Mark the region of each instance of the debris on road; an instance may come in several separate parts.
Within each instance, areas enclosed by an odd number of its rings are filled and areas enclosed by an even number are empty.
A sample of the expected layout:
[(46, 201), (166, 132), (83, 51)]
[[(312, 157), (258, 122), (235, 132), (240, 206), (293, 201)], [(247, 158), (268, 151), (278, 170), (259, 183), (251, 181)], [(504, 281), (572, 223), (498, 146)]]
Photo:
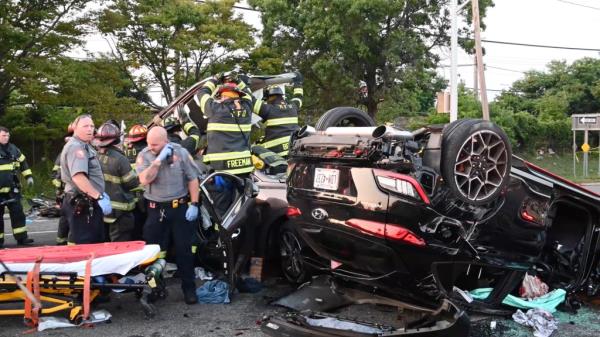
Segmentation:
[(512, 317), (514, 321), (520, 324), (534, 328), (534, 337), (549, 337), (558, 327), (558, 322), (551, 313), (542, 309), (531, 309), (524, 313), (520, 310), (514, 313)]

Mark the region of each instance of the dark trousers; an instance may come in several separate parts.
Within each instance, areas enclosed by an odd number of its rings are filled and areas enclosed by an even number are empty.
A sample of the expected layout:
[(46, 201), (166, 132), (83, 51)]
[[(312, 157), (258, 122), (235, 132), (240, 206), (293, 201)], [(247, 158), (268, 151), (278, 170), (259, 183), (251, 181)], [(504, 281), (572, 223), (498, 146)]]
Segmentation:
[(134, 216), (132, 212), (123, 212), (113, 223), (105, 223), (106, 231), (105, 237), (112, 242), (120, 242), (129, 241), (133, 240), (134, 229), (135, 225), (135, 221)]
[(27, 232), (25, 222), (25, 215), (21, 203), (21, 196), (18, 194), (14, 195), (10, 195), (6, 193), (2, 193), (0, 196), (0, 203), (14, 198), (15, 200), (11, 201), (4, 205), (0, 206), (0, 245), (4, 243), (4, 222), (3, 218), (5, 209), (5, 206), (9, 209), (12, 231), (15, 240), (22, 240), (27, 238)]
[(100, 243), (105, 241), (105, 229), (102, 210), (96, 201), (90, 201), (92, 208), (91, 214), (88, 209), (78, 213), (71, 201), (73, 197), (69, 195), (64, 198), (61, 210), (66, 217), (70, 228), (68, 238), (69, 244), (79, 244)]
[[(137, 207), (132, 211), (134, 218), (134, 228), (132, 236), (132, 240), (142, 240), (143, 238), (143, 228), (146, 221), (147, 215), (145, 208), (145, 204), (143, 207)], [(145, 202), (143, 199), (141, 202)]]
[(69, 226), (68, 221), (66, 215), (62, 214), (59, 220), (57, 232), (57, 236), (56, 240), (57, 244), (66, 244), (67, 242), (69, 231)]
[(153, 202), (148, 200), (146, 204), (147, 206), (147, 217), (143, 232), (144, 240), (149, 244), (159, 244), (161, 248), (161, 253), (165, 254), (171, 244), (175, 247), (176, 262), (182, 283), (182, 289), (187, 290), (191, 290), (195, 289), (194, 274), (194, 256), (192, 252), (192, 246), (195, 241), (195, 233), (194, 222), (186, 221), (185, 214), (188, 207), (186, 202), (179, 205), (176, 209), (168, 205)]

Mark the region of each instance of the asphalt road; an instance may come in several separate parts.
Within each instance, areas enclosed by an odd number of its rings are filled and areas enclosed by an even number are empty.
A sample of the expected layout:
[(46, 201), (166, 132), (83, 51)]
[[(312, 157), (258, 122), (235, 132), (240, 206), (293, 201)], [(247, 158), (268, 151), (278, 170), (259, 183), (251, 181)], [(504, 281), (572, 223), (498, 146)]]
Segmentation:
[[(110, 324), (99, 324), (92, 328), (74, 328), (45, 331), (35, 334), (39, 336), (91, 336), (156, 337), (179, 336), (183, 337), (202, 336), (263, 336), (257, 324), (265, 315), (284, 312), (284, 309), (271, 306), (269, 302), (293, 291), (291, 286), (278, 279), (267, 280), (265, 289), (256, 294), (236, 294), (232, 299), (232, 303), (224, 305), (199, 304), (190, 306), (183, 303), (178, 280), (169, 279), (168, 285), (169, 297), (157, 304), (159, 313), (152, 321), (145, 318), (140, 306), (133, 294), (113, 294), (110, 302), (93, 305), (93, 309), (107, 309), (113, 316)], [(582, 308), (576, 316), (562, 313), (556, 314), (561, 323), (559, 329), (552, 336), (556, 337), (569, 336), (595, 337), (600, 335), (600, 312), (590, 308)], [(473, 329), (471, 336), (475, 337), (488, 336), (533, 336), (531, 330), (518, 325), (510, 320), (496, 317), (478, 317), (472, 317)], [(367, 321), (373, 321), (391, 324), (395, 321), (397, 312), (391, 308), (369, 305), (356, 305), (339, 311), (341, 315)], [(44, 245), (54, 244), (57, 220), (37, 218), (29, 226), (30, 234), (37, 244)], [(22, 322), (22, 317), (0, 316), (0, 336), (22, 336), (27, 329)], [(9, 235), (6, 240), (6, 247), (14, 247), (14, 240)], [(496, 329), (490, 329), (491, 321), (495, 321)]]
[(584, 186), (588, 189), (596, 193), (599, 193), (600, 195), (600, 183), (594, 183), (590, 184), (585, 184)]

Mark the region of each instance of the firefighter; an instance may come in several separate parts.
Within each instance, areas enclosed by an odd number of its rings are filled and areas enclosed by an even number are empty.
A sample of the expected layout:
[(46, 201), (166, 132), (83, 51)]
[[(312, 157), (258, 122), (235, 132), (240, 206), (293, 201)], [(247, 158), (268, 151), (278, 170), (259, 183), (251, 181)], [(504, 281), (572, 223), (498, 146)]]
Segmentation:
[(139, 175), (140, 182), (145, 186), (144, 196), (147, 201), (147, 218), (144, 228), (144, 240), (150, 244), (159, 244), (161, 248), (161, 256), (163, 259), (170, 244), (175, 245), (176, 261), (181, 280), (185, 303), (190, 304), (197, 303), (194, 278), (194, 256), (192, 251), (195, 239), (196, 227), (195, 222), (198, 216), (199, 184), (199, 171), (190, 154), (180, 145), (168, 141), (167, 131), (163, 127), (157, 126), (150, 129), (147, 140), (149, 146), (139, 154), (136, 163), (136, 169)]
[(20, 184), (18, 174), (20, 171), (29, 186), (33, 185), (32, 173), (28, 166), (25, 156), (21, 152), (14, 144), (9, 143), (10, 133), (7, 128), (0, 126), (0, 228), (0, 248), (3, 248), (4, 238), (4, 222), (3, 218), (5, 207), (8, 207), (10, 216), (13, 236), (19, 245), (24, 245), (33, 243), (33, 239), (28, 238), (25, 215), (21, 203)]
[(104, 241), (105, 233), (104, 229), (103, 216), (112, 213), (112, 208), (110, 202), (110, 198), (104, 191), (105, 186), (101, 166), (96, 153), (90, 143), (94, 137), (94, 124), (90, 115), (80, 115), (73, 122), (74, 134), (63, 148), (60, 159), (61, 180), (65, 183), (65, 195), (61, 209), (67, 218), (70, 227), (68, 243), (71, 244), (99, 243)]
[[(61, 207), (64, 196), (64, 184), (61, 179), (60, 160), (60, 152), (56, 157), (52, 172), (52, 183), (55, 187), (56, 203), (58, 207)], [(69, 228), (67, 217), (61, 212), (58, 225), (56, 241), (57, 245), (66, 245), (67, 243)], [(70, 123), (67, 128), (67, 134), (65, 138), (65, 143), (69, 141), (73, 134), (73, 125), (74, 124)]]
[[(179, 144), (183, 147), (193, 156), (197, 154), (200, 149), (201, 145), (201, 135), (200, 131), (193, 122), (187, 122), (183, 125), (175, 116), (170, 116), (163, 121), (163, 127), (167, 130), (169, 141)], [(179, 133), (181, 131), (185, 132), (186, 138), (182, 139)]]
[(253, 109), (254, 113), (259, 115), (263, 120), (265, 127), (265, 135), (258, 145), (260, 145), (266, 149), (271, 151), (284, 158), (287, 158), (288, 152), (288, 148), (291, 134), (298, 129), (298, 117), (300, 109), (302, 105), (303, 92), (302, 83), (303, 79), (301, 74), (297, 72), (293, 82), (293, 99), (288, 103), (285, 98), (283, 90), (279, 85), (271, 86), (264, 90), (264, 96), (265, 102), (256, 99)]
[(107, 229), (108, 239), (113, 242), (120, 241), (129, 241), (133, 239), (135, 225), (135, 221), (133, 211), (136, 206), (136, 201), (133, 190), (139, 186), (139, 181), (135, 170), (131, 168), (129, 161), (119, 146), (121, 133), (118, 127), (112, 123), (106, 122), (98, 129), (95, 137), (94, 144), (98, 150), (98, 155), (104, 178), (105, 190), (111, 199), (112, 213), (104, 216), (105, 229)]
[(147, 127), (141, 124), (136, 124), (131, 127), (125, 139), (124, 146), (125, 154), (129, 160), (131, 165), (135, 170), (135, 162), (138, 154), (147, 146), (146, 137), (148, 131)]
[[(222, 76), (215, 76), (206, 82), (199, 91), (198, 96), (201, 112), (208, 118), (207, 131), (207, 145), (203, 157), (204, 162), (217, 172), (225, 172), (241, 176), (248, 176), (254, 169), (251, 159), (249, 140), (251, 128), (251, 119), (253, 96), (244, 90), (247, 84), (240, 80), (227, 79), (223, 81)], [(196, 125), (200, 125), (203, 116), (192, 113), (190, 116)], [(216, 90), (216, 99), (211, 97)], [(217, 84), (221, 84), (218, 89)]]
[[(136, 124), (131, 127), (126, 137), (124, 146), (126, 155), (132, 167), (135, 171), (135, 163), (138, 155), (147, 145), (146, 138), (148, 130), (146, 126), (141, 124)], [(135, 223), (135, 226), (132, 239), (137, 240), (141, 240), (143, 227), (146, 220), (146, 213), (145, 202), (143, 198), (143, 189), (141, 185), (138, 188), (134, 189), (135, 195), (136, 207), (133, 211)]]

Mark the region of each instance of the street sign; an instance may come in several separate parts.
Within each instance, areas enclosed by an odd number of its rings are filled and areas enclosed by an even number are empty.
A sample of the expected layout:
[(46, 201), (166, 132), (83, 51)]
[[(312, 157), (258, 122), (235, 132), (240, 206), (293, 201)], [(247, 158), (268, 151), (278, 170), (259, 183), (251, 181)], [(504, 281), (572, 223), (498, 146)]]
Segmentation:
[(581, 148), (585, 153), (589, 152), (590, 149), (590, 145), (586, 143), (584, 143), (581, 147)]
[(572, 131), (583, 130), (596, 131), (600, 131), (600, 114), (575, 114), (571, 116), (572, 118)]
[(595, 117), (580, 117), (579, 119), (579, 123), (582, 124), (596, 124), (597, 122), (597, 118)]

